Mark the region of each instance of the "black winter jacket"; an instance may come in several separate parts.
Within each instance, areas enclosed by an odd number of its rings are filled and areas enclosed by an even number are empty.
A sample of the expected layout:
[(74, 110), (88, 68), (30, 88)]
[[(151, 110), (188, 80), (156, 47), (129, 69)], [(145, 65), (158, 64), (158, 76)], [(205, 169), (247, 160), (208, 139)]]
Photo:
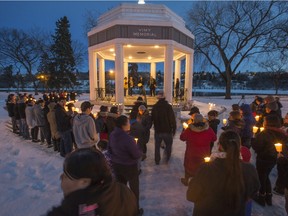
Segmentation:
[(259, 160), (263, 160), (267, 161), (274, 162), (276, 163), (277, 157), (277, 152), (274, 145), (276, 143), (282, 143), (283, 147), (283, 150), (286, 155), (287, 148), (288, 138), (286, 134), (281, 129), (277, 128), (271, 128), (266, 128), (264, 131), (260, 132), (252, 142), (252, 147), (255, 151), (257, 155), (256, 159)]
[(154, 126), (155, 132), (158, 133), (171, 133), (175, 134), (176, 130), (176, 122), (174, 112), (171, 105), (164, 99), (159, 99), (157, 103), (153, 106), (152, 111), (152, 119)]
[(70, 130), (72, 130), (71, 123), (71, 121), (70, 121), (72, 117), (67, 114), (65, 110), (61, 105), (57, 104), (55, 107), (55, 115), (57, 126), (58, 131), (60, 132), (64, 132)]

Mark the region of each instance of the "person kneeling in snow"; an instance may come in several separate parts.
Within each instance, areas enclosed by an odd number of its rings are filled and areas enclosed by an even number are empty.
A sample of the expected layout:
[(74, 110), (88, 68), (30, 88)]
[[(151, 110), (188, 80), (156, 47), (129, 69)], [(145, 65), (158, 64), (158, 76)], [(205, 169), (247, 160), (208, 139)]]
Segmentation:
[(86, 215), (105, 215), (118, 215), (133, 216), (137, 215), (137, 205), (136, 198), (132, 191), (128, 187), (123, 184), (118, 183), (112, 180), (111, 174), (104, 157), (100, 151), (88, 148), (78, 149), (68, 155), (65, 159), (63, 167), (63, 172), (61, 175), (61, 186), (64, 195), (64, 199), (59, 207), (55, 207), (46, 214), (48, 216), (52, 216), (63, 215), (67, 216)]

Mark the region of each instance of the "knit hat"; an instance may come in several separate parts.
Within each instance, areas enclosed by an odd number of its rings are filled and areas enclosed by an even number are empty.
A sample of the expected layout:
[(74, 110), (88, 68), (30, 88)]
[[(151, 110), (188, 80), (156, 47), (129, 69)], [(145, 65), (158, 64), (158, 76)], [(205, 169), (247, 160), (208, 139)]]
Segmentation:
[(193, 107), (192, 107), (188, 115), (192, 115), (196, 113), (200, 114), (199, 108), (195, 106)]
[(84, 112), (89, 108), (93, 107), (95, 105), (92, 104), (88, 101), (84, 101), (81, 105), (81, 111)]
[(138, 107), (138, 111), (139, 110), (145, 111), (146, 109), (147, 108), (143, 105), (141, 105)]
[(75, 179), (88, 178), (92, 180), (92, 184), (102, 184), (107, 177), (111, 179), (111, 174), (108, 167), (107, 166), (105, 158), (102, 153), (98, 150), (88, 149), (90, 148), (85, 148), (83, 149), (78, 149), (74, 151), (66, 157), (66, 158), (63, 165), (63, 171), (71, 180)]

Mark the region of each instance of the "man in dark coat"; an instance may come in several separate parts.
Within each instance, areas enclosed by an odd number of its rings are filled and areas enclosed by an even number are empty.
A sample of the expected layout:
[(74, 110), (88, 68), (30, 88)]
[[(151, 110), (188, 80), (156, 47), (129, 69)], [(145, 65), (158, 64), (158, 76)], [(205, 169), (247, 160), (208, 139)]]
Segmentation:
[(61, 135), (60, 148), (60, 155), (64, 157), (65, 157), (66, 154), (71, 152), (73, 146), (72, 135), (71, 116), (68, 115), (65, 110), (66, 99), (64, 97), (60, 97), (58, 102), (56, 106), (55, 107), (55, 114), (57, 126), (57, 130), (59, 131)]
[(164, 92), (160, 91), (157, 96), (158, 100), (158, 102), (153, 106), (152, 111), (152, 121), (154, 125), (155, 133), (155, 162), (158, 166), (161, 159), (160, 154), (160, 147), (162, 140), (163, 140), (166, 146), (165, 150), (166, 156), (166, 162), (168, 162), (171, 156), (172, 147), (173, 141), (173, 136), (175, 135), (176, 131), (176, 122), (174, 112), (171, 105), (165, 100)]

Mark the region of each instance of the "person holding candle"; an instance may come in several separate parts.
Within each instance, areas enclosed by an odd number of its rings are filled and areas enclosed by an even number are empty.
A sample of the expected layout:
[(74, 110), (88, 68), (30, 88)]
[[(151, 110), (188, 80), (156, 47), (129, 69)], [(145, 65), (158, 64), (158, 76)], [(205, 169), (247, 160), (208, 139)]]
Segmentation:
[(197, 114), (200, 114), (200, 111), (198, 107), (194, 106), (193, 106), (190, 111), (188, 115), (192, 116), (191, 117), (187, 122), (187, 124), (192, 124), (194, 120), (194, 116)]
[(222, 152), (218, 156), (213, 158), (211, 154), (210, 162), (202, 164), (193, 178), (189, 182), (188, 189), (186, 195), (187, 200), (195, 203), (194, 204), (193, 215), (208, 216), (212, 215), (233, 216), (245, 215), (246, 205), (247, 201), (256, 193), (259, 187), (259, 181), (256, 170), (252, 164), (242, 162), (240, 158), (240, 137), (236, 132), (229, 130), (222, 132), (219, 138), (219, 150)]
[(244, 121), (241, 119), (241, 115), (239, 111), (232, 111), (229, 113), (228, 124), (226, 126), (222, 127), (222, 130), (232, 130), (236, 132), (241, 137), (244, 125)]
[(140, 105), (138, 108), (138, 115), (137, 117), (142, 125), (143, 125), (144, 129), (144, 134), (143, 150), (142, 148), (143, 152), (142, 161), (146, 159), (147, 157), (147, 143), (149, 142), (150, 136), (150, 130), (152, 126), (152, 118), (150, 114), (149, 115), (149, 110), (144, 105)]
[(81, 105), (81, 109), (82, 113), (76, 115), (73, 119), (73, 133), (75, 141), (76, 144), (78, 148), (96, 148), (95, 144), (97, 143), (99, 139), (96, 130), (95, 122), (93, 118), (90, 115), (94, 105), (92, 104), (88, 101), (84, 101)]
[(210, 143), (216, 141), (217, 138), (213, 130), (209, 127), (208, 122), (204, 120), (203, 116), (200, 114), (195, 114), (193, 124), (190, 124), (188, 128), (182, 131), (180, 138), (181, 141), (186, 141), (186, 147), (184, 161), (185, 174), (184, 178), (181, 178), (181, 182), (186, 186), (188, 185), (189, 178), (194, 176), (199, 166), (204, 162), (204, 157), (210, 156)]
[(128, 134), (130, 130), (130, 122), (127, 116), (122, 115), (117, 117), (115, 123), (115, 127), (109, 138), (108, 150), (111, 154), (111, 159), (117, 181), (126, 185), (128, 183), (131, 190), (132, 190), (136, 197), (139, 211), (139, 215), (143, 215), (143, 209), (139, 207), (139, 180), (138, 161), (142, 156), (142, 151), (136, 143), (133, 137)]
[[(216, 118), (218, 117), (218, 111), (214, 110), (210, 110), (212, 111), (209, 111), (207, 115), (208, 115), (208, 122), (209, 126), (214, 132), (217, 137), (218, 125), (220, 124), (220, 120)], [(211, 152), (214, 145), (214, 142), (211, 142), (210, 145), (210, 152)]]
[(252, 113), (252, 111), (249, 105), (250, 104), (242, 104), (240, 107), (240, 111), (242, 118), (242, 119), (244, 122), (244, 126), (242, 130), (241, 139), (241, 143), (242, 145), (248, 147), (246, 148), (251, 148), (251, 140), (253, 136), (252, 128), (256, 123), (256, 121)]
[(261, 186), (258, 195), (253, 198), (259, 204), (263, 206), (268, 205), (272, 205), (272, 192), (271, 183), (269, 177), (270, 172), (276, 164), (277, 160), (277, 153), (276, 149), (274, 145), (276, 143), (288, 143), (287, 135), (281, 129), (281, 124), (279, 118), (275, 115), (269, 115), (264, 118), (264, 126), (265, 130), (256, 135), (255, 139), (252, 143), (252, 147), (257, 155), (256, 158), (256, 167), (260, 182)]

